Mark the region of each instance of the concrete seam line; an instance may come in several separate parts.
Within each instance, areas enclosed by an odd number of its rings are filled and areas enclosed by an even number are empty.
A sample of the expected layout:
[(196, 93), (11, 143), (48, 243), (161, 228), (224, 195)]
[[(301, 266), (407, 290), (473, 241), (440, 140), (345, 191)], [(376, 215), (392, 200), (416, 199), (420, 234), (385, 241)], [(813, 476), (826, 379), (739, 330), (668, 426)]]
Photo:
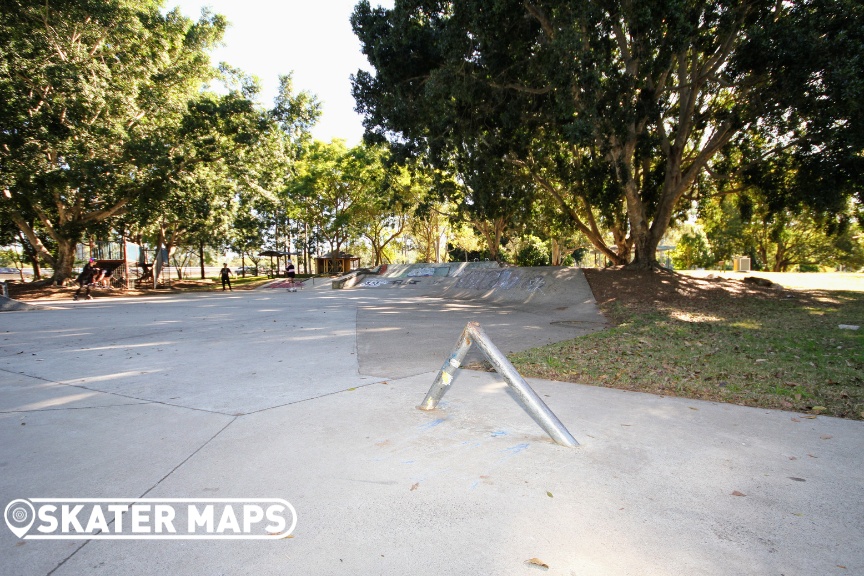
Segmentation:
[(26, 414), (35, 412), (52, 411), (83, 410), (106, 408), (122, 407), (131, 406), (139, 406), (154, 403), (149, 401), (144, 401), (140, 402), (128, 403), (110, 405), (94, 406), (69, 407), (51, 408), (43, 408), (28, 410), (0, 410), (0, 414), (17, 414), (15, 413)]
[[(194, 456), (220, 434), (239, 417), (235, 416), (219, 430), (173, 468), (152, 486), (138, 497), (143, 498)], [(65, 558), (56, 566), (45, 575), (50, 576), (75, 555), (92, 540), (86, 540)], [(109, 525), (114, 523), (113, 518)]]
[(246, 416), (291, 405), (312, 401), (330, 396), (339, 394), (374, 385), (389, 380), (383, 377), (380, 381), (363, 384), (360, 384), (356, 386), (322, 394), (317, 396), (302, 399), (274, 406), (272, 406), (249, 412), (244, 413), (240, 416)]
[(228, 413), (192, 407), (156, 400), (141, 398), (116, 392), (112, 392), (90, 388), (81, 384), (71, 384), (63, 382), (59, 382), (41, 377), (23, 373), (24, 372), (14, 372), (0, 368), (0, 372), (7, 372), (11, 374), (22, 375), (26, 377), (61, 386), (75, 387), (80, 389), (134, 400), (138, 400), (142, 404), (156, 404), (196, 411), (227, 416), (235, 416), (237, 415)]
[(173, 468), (164, 476), (152, 486), (139, 496), (139, 498), (143, 498), (154, 489), (158, 486), (178, 469), (187, 462), (232, 424), (241, 416), (234, 416), (234, 417), (190, 454)]
[(46, 576), (50, 576), (61, 567), (71, 558), (79, 551), (91, 541), (87, 540), (78, 547), (73, 551), (56, 566), (47, 573)]

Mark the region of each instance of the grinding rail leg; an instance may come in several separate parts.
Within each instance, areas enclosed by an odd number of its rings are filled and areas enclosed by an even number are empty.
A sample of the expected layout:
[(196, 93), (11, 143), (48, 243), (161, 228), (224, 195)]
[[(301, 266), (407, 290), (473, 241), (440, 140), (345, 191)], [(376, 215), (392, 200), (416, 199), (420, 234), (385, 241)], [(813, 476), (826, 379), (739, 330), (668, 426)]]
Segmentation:
[(574, 448), (579, 444), (560, 421), (530, 386), (521, 376), (512, 364), (489, 339), (485, 332), (479, 324), (474, 323), (467, 328), (474, 337), (475, 341), (482, 350), (489, 361), (515, 392), (529, 413), (557, 444)]
[(453, 380), (455, 371), (459, 368), (466, 355), (469, 350), (472, 343), (470, 333), (472, 326), (480, 326), (475, 322), (470, 322), (463, 331), (452, 353), (442, 367), (422, 403), (418, 408), (425, 410), (431, 410), (435, 408), (440, 400), (449, 388)]

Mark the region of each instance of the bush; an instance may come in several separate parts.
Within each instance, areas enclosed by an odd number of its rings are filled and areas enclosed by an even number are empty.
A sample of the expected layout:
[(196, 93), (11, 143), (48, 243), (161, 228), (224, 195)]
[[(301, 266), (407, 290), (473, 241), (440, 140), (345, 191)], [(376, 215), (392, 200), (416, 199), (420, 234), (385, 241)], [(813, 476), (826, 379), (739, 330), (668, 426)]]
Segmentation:
[(709, 251), (707, 243), (704, 237), (698, 233), (691, 233), (687, 232), (682, 235), (675, 248), (670, 254), (673, 264), (676, 269), (687, 269), (709, 267), (715, 262)]
[(537, 242), (530, 242), (518, 250), (516, 254), (516, 264), (519, 266), (545, 266), (549, 265), (550, 259), (550, 253), (543, 245)]

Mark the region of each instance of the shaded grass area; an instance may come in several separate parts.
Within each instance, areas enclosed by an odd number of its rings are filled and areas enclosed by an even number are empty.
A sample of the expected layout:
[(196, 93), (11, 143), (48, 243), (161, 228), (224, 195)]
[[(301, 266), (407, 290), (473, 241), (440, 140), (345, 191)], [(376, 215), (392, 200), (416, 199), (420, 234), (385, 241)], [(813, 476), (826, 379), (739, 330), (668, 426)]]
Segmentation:
[[(246, 277), (238, 276), (232, 276), (230, 280), (232, 288), (239, 289), (252, 289), (267, 283), (272, 280), (265, 275), (254, 276), (248, 275)], [(184, 289), (222, 290), (221, 278), (217, 276), (209, 278), (209, 282), (198, 288), (188, 286), (184, 286)]]
[(596, 271), (586, 273), (601, 309), (613, 327), (605, 331), (512, 355), (511, 359), (522, 375), (754, 406), (784, 409), (864, 420), (864, 330), (839, 329), (840, 324), (864, 325), (864, 292), (794, 291), (751, 288), (737, 280), (705, 280), (660, 273), (635, 274), (622, 271)]

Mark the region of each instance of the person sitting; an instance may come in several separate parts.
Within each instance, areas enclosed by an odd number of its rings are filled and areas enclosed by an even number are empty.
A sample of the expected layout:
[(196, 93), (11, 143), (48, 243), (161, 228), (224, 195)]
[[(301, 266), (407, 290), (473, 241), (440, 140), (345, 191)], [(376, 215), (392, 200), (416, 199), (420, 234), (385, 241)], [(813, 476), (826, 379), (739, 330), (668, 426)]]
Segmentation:
[(93, 299), (90, 293), (91, 286), (96, 276), (101, 274), (101, 271), (94, 258), (90, 258), (88, 262), (84, 267), (79, 275), (76, 279), (79, 287), (73, 297), (74, 300), (78, 300), (82, 290), (86, 288), (85, 298), (89, 300)]

